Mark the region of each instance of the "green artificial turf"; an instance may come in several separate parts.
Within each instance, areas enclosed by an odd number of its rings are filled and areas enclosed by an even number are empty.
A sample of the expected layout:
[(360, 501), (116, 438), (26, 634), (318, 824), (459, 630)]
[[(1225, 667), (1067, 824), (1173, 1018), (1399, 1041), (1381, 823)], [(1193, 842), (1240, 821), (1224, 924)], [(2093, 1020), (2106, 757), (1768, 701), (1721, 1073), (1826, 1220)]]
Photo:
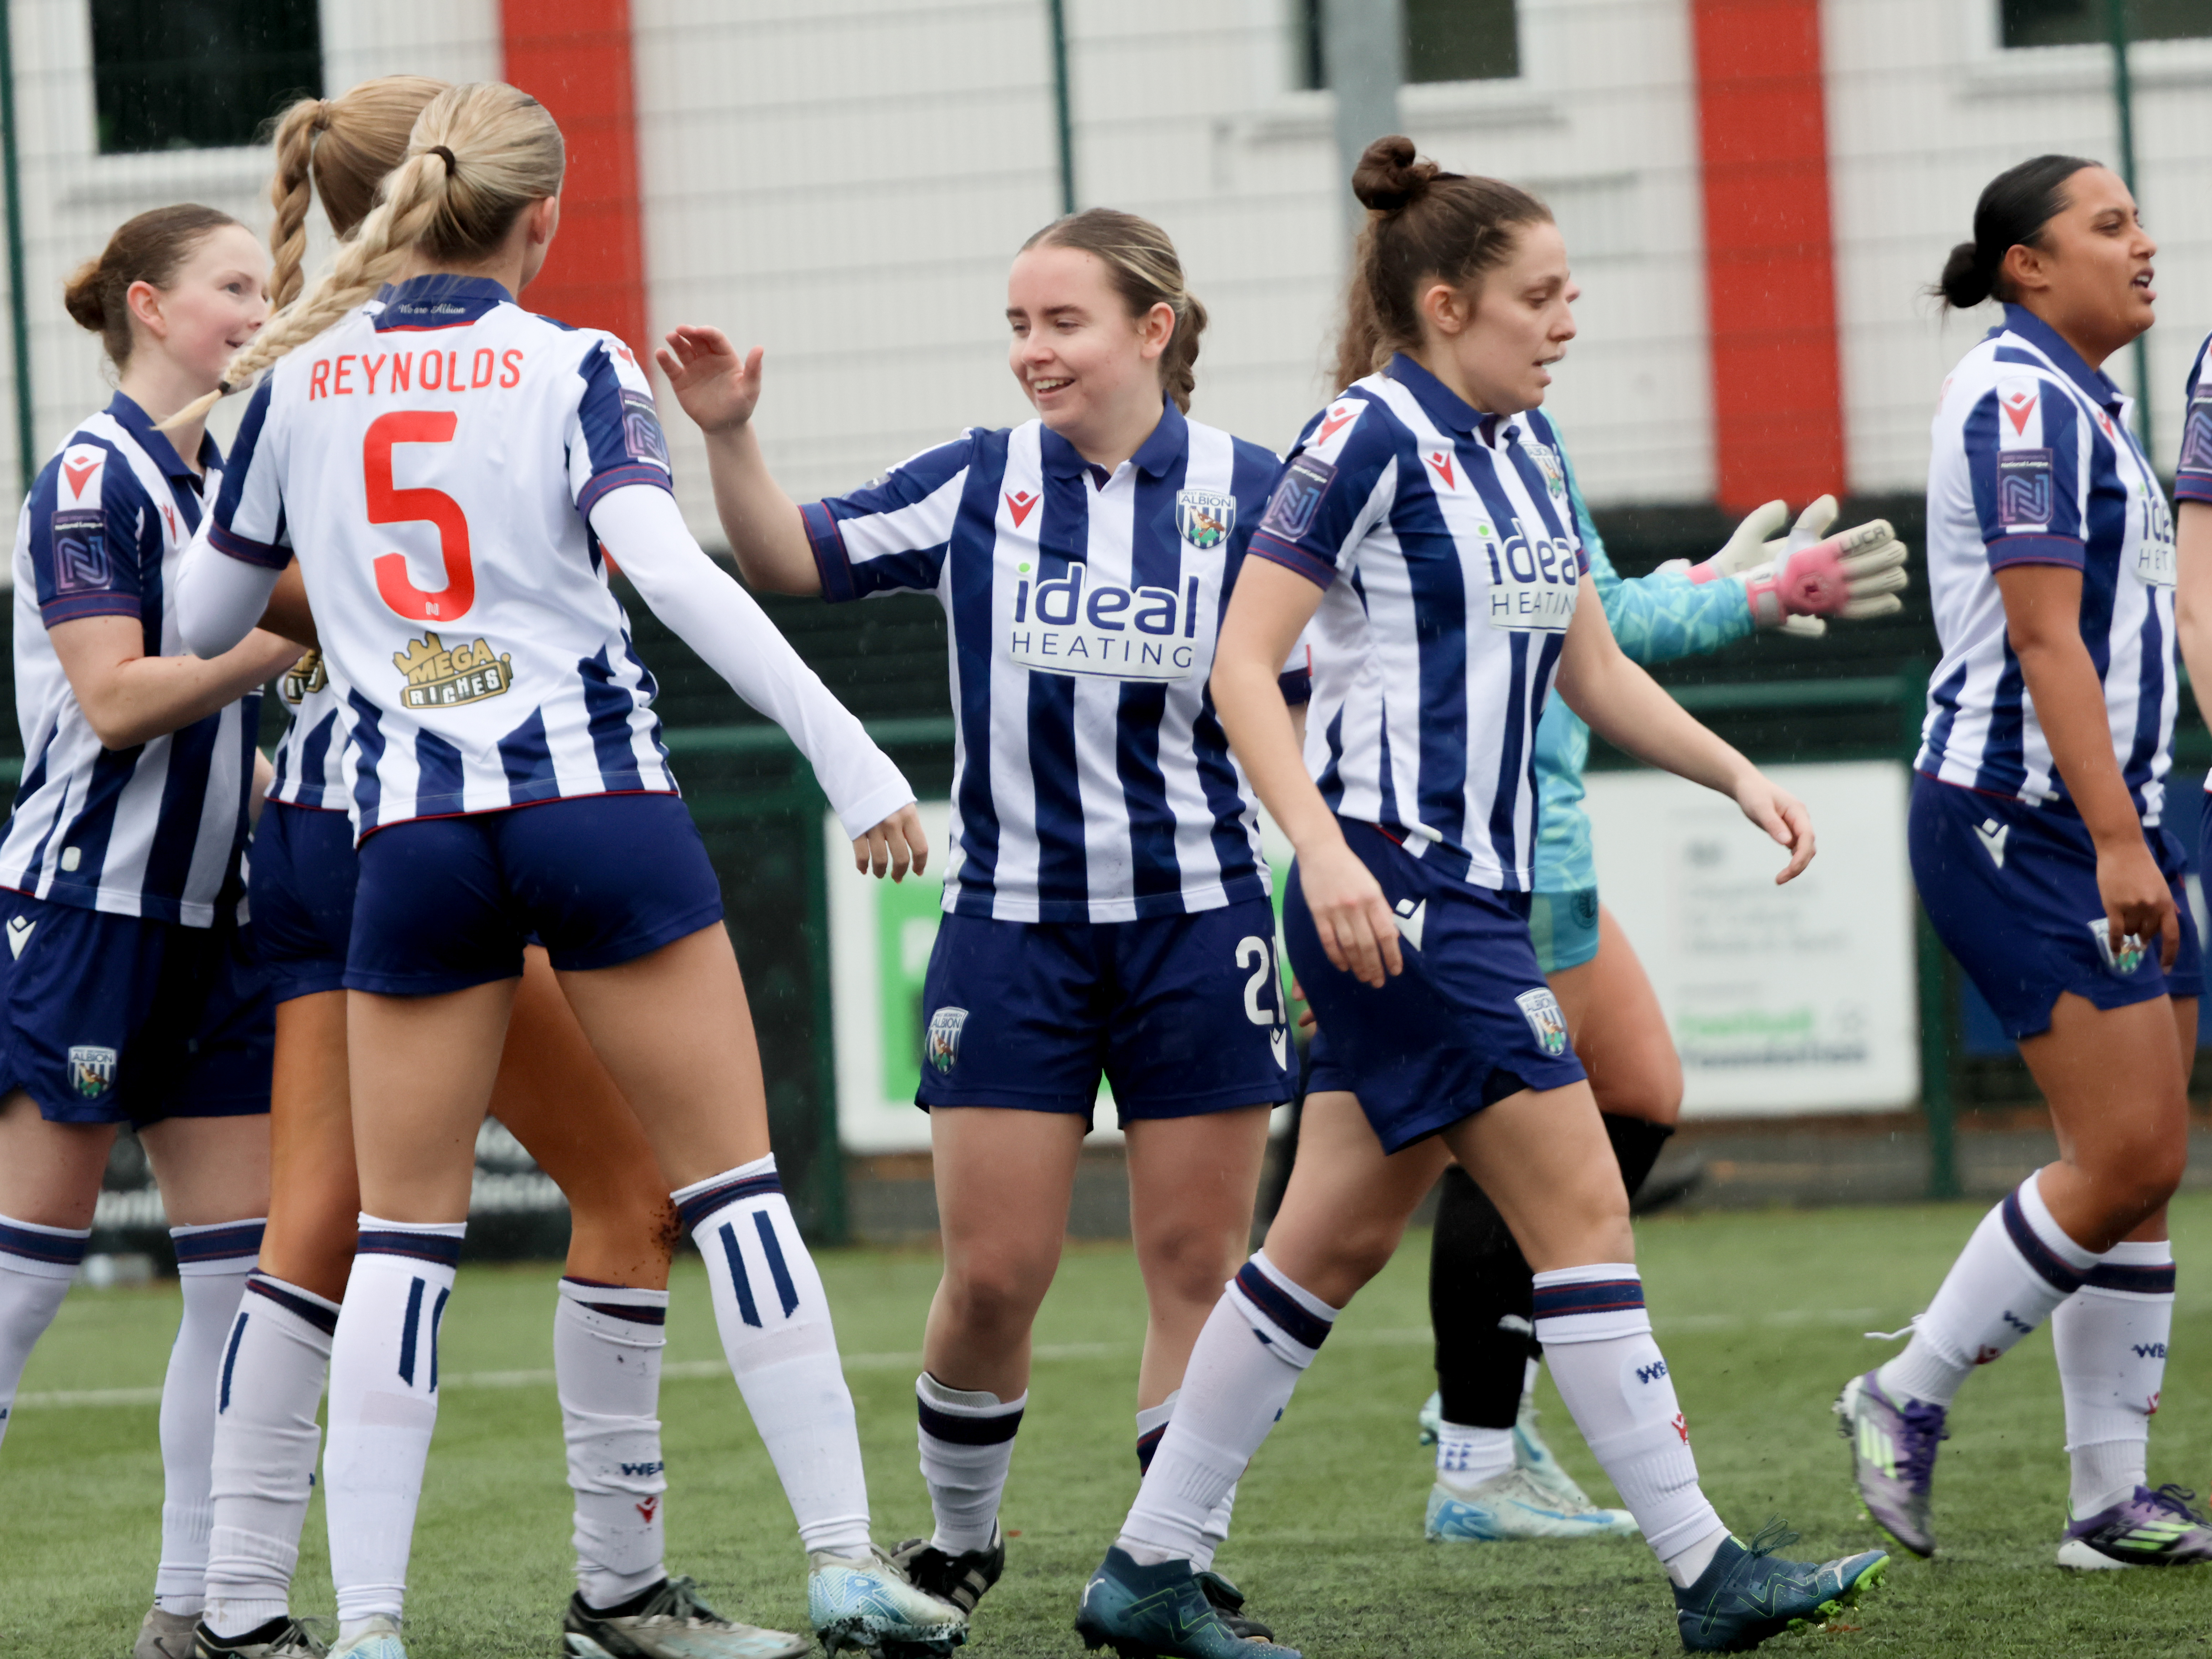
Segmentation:
[[(1434, 1547), (1420, 1538), (1430, 1455), (1415, 1444), (1414, 1414), (1429, 1388), (1422, 1234), (1348, 1312), (1242, 1486), (1235, 1534), (1219, 1563), (1283, 1638), (1316, 1656), (1656, 1655), (1678, 1651), (1663, 1577), (1636, 1543)], [(1711, 1495), (1742, 1534), (1778, 1512), (1805, 1534), (1796, 1554), (1837, 1555), (1871, 1545), (1827, 1406), (1843, 1380), (1893, 1351), (1861, 1333), (1900, 1327), (1926, 1299), (1978, 1214), (1960, 1206), (1662, 1218), (1638, 1229), (1649, 1294)], [(1780, 1639), (1780, 1652), (1935, 1656), (2164, 1654), (2212, 1652), (2212, 1571), (2067, 1575), (2051, 1565), (2066, 1499), (2062, 1411), (2047, 1334), (1972, 1380), (1954, 1417), (1937, 1481), (1938, 1561), (1903, 1559), (1844, 1627)], [(0, 1460), (0, 1655), (51, 1659), (121, 1659), (151, 1595), (161, 1492), (153, 1404), (42, 1402), (37, 1396), (157, 1385), (178, 1310), (173, 1286), (73, 1293), (31, 1364)], [(467, 1268), (446, 1320), (441, 1365), (447, 1380), (416, 1544), (409, 1622), (412, 1659), (551, 1656), (569, 1574), (568, 1502), (550, 1355), (555, 1267)], [(1136, 1483), (1132, 1410), (1144, 1303), (1125, 1248), (1070, 1249), (1037, 1328), (1038, 1361), (1004, 1513), (1010, 1566), (978, 1613), (968, 1651), (980, 1658), (1081, 1652), (1069, 1626), (1083, 1580), (1110, 1541)], [(782, 1629), (804, 1628), (803, 1560), (781, 1491), (720, 1362), (702, 1272), (690, 1259), (677, 1272), (665, 1395), (670, 1560), (725, 1611)], [(880, 1542), (925, 1530), (927, 1502), (915, 1468), (912, 1387), (922, 1316), (938, 1267), (927, 1254), (848, 1250), (821, 1256), (858, 1405)], [(2200, 1487), (2212, 1447), (2212, 1295), (2190, 1271), (2212, 1237), (2212, 1200), (2188, 1199), (2175, 1212), (2183, 1286), (2151, 1477)], [(320, 1499), (309, 1515), (296, 1610), (331, 1612)], [(1610, 1494), (1545, 1383), (1546, 1425), (1565, 1462), (1602, 1502)]]

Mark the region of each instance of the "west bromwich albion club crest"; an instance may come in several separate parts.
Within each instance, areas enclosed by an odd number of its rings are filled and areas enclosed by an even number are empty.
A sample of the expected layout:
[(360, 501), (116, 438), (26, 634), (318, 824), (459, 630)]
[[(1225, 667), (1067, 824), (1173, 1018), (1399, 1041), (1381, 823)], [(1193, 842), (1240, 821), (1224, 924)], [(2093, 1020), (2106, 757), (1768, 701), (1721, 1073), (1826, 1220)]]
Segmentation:
[(115, 1081), (118, 1052), (112, 1047), (79, 1045), (71, 1047), (68, 1052), (69, 1075), (74, 1090), (83, 1097), (94, 1100), (107, 1091)]
[(1568, 1031), (1563, 1012), (1553, 992), (1547, 988), (1539, 988), (1519, 994), (1515, 999), (1543, 1054), (1551, 1058), (1563, 1057), (1568, 1047)]
[(1176, 523), (1180, 537), (1198, 550), (1210, 550), (1222, 544), (1235, 527), (1236, 505), (1233, 496), (1219, 492), (1188, 489), (1178, 491), (1176, 501)]
[(965, 1008), (945, 1006), (938, 1009), (933, 1013), (927, 1034), (926, 1059), (928, 1065), (943, 1074), (949, 1074), (956, 1066), (961, 1034), (969, 1012)]

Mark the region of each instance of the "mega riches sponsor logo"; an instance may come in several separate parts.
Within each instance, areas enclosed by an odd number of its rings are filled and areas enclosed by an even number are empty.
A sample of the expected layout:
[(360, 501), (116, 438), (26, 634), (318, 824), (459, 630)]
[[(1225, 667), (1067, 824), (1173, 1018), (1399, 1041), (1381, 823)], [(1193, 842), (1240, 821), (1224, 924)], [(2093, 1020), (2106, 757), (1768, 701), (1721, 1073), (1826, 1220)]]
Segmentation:
[(430, 631), (420, 641), (410, 640), (404, 653), (394, 654), (392, 660), (404, 678), (403, 704), (410, 710), (454, 707), (505, 694), (513, 684), (511, 655), (495, 653), (483, 638), (447, 648), (438, 634)]
[(280, 693), (289, 704), (297, 707), (308, 696), (323, 690), (328, 684), (327, 670), (319, 649), (311, 649), (303, 654), (280, 679)]

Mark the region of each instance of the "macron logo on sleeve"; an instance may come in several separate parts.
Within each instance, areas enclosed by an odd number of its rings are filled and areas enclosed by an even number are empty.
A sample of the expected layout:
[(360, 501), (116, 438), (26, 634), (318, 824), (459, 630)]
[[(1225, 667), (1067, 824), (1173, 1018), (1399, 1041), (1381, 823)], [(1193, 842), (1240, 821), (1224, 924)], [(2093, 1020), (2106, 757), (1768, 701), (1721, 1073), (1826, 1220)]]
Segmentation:
[(1365, 410), (1364, 401), (1358, 399), (1344, 399), (1329, 406), (1308, 448), (1308, 453), (1318, 453), (1328, 449), (1334, 440), (1356, 422)]
[(101, 500), (101, 480), (106, 459), (106, 451), (92, 446), (76, 446), (64, 452), (60, 466), (64, 500), (58, 504), (64, 509), (99, 507)]
[(2012, 391), (2000, 394), (2000, 404), (2016, 435), (2024, 435), (2027, 421), (2033, 414), (2039, 398), (2037, 395), (2025, 391)]

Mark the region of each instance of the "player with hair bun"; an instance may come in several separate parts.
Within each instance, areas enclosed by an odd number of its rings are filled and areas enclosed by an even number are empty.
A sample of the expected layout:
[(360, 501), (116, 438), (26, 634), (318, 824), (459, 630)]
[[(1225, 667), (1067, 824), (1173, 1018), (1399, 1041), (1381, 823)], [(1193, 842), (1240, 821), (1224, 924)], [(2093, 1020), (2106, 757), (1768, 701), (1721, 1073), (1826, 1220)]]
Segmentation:
[[(1619, 1165), (1528, 933), (1537, 811), (1527, 750), (1556, 677), (1563, 697), (1609, 742), (1725, 794), (1791, 855), (1780, 881), (1799, 874), (1815, 850), (1805, 809), (1673, 702), (1613, 642), (1573, 519), (1547, 483), (1558, 438), (1538, 406), (1574, 329), (1566, 247), (1544, 205), (1509, 184), (1443, 173), (1395, 136), (1370, 144), (1352, 180), (1370, 215), (1352, 282), (1352, 327), (1367, 316), (1391, 355), (1310, 421), (1280, 473), (1224, 621), (1212, 681), (1224, 725), (1256, 789), (1298, 852), (1285, 905), (1285, 939), (1318, 1020), (1297, 1163), (1265, 1249), (1239, 1269), (1192, 1352), (1181, 1401), (1117, 1540), (1086, 1587), (1075, 1627), (1088, 1646), (1198, 1659), (1249, 1659), (1254, 1650), (1208, 1614), (1190, 1559), (1209, 1510), (1261, 1446), (1350, 1297), (1391, 1258), (1413, 1208), (1454, 1156), (1495, 1203), (1534, 1271), (1534, 1325), (1567, 1407), (1672, 1581), (1679, 1633), (1690, 1651), (1741, 1650), (1844, 1603), (1878, 1579), (1887, 1558), (1877, 1551), (1814, 1566), (1776, 1559), (1780, 1524), (1746, 1543), (1731, 1536), (1703, 1493), (1669, 1370), (1650, 1334)], [(1303, 754), (1273, 666), (1303, 632), (1312, 641), (1314, 680)]]
[[(178, 587), (187, 641), (218, 652), (264, 611), (295, 553), (341, 718), (359, 866), (345, 967), (348, 1079), (362, 1210), (331, 1346), (326, 1488), (342, 1656), (399, 1659), (406, 1560), (438, 1400), (439, 1340), (468, 1209), (473, 1137), (494, 1090), (529, 940), (541, 943), (592, 1047), (640, 1121), (678, 1213), (701, 1244), (727, 1358), (790, 1499), (810, 1560), (809, 1611), (825, 1646), (945, 1653), (965, 1633), (959, 1610), (918, 1591), (872, 1543), (855, 1422), (820, 1280), (780, 1189), (757, 1051), (712, 867), (676, 790), (650, 705), (654, 689), (606, 581), (609, 553), (660, 616), (809, 756), (865, 869), (901, 877), (927, 854), (904, 779), (683, 526), (648, 385), (618, 339), (538, 319), (515, 304), (556, 234), (566, 153), (560, 131), (538, 101), (508, 86), (486, 82), (440, 91), (416, 118), (403, 159), (326, 273), (228, 368), (229, 388), (261, 376), (241, 425), (237, 462)], [(755, 1631), (759, 1654), (795, 1651), (795, 1638)], [(570, 1625), (573, 1653), (606, 1650)]]
[[(288, 1606), (319, 1437), (313, 1425), (361, 1210), (348, 1086), (344, 969), (358, 867), (349, 818), (341, 701), (319, 652), (310, 650), (279, 682), (293, 710), (251, 861), (257, 945), (273, 974), (276, 1012), (271, 1197), (263, 1249), (228, 1351), (215, 1442), (214, 1544), (198, 1659), (296, 1659), (321, 1650)], [(768, 1659), (800, 1649), (767, 1644), (753, 1627), (723, 1620), (664, 1564), (665, 1468), (657, 1419), (659, 1361), (677, 1216), (650, 1143), (562, 998), (544, 950), (530, 945), (489, 1107), (568, 1198), (572, 1231), (553, 1324), (554, 1365), (574, 1501), (578, 1587), (564, 1614), (564, 1641), (579, 1654), (590, 1644), (633, 1659)], [(447, 83), (417, 76), (367, 81), (337, 98), (300, 100), (276, 123), (272, 296), (280, 308), (299, 297), (307, 222), (318, 194), (338, 236), (351, 236), (373, 206), (376, 185), (403, 160), (416, 118)], [(284, 624), (311, 636), (313, 620), (299, 601)]]
[(1860, 1497), (1875, 1521), (1916, 1555), (1933, 1553), (1932, 1474), (1954, 1399), (1966, 1377), (2050, 1319), (2064, 1404), (2071, 1483), (2058, 1565), (2093, 1570), (2212, 1562), (2212, 1531), (2178, 1486), (2148, 1486), (2148, 1424), (2162, 1389), (2176, 1282), (2166, 1210), (2188, 1160), (2188, 1074), (2196, 1053), (2203, 963), (2185, 887), (2187, 852), (2162, 820), (2179, 689), (2174, 666), (2176, 546), (2162, 484), (2130, 428), (2130, 402), (2100, 366), (2154, 325), (2153, 243), (2119, 176), (2081, 157), (2044, 155), (2006, 170), (1981, 192), (1970, 240), (1954, 248), (1935, 291), (1954, 310), (2001, 301), (2003, 317), (1946, 378), (1935, 421), (1928, 489), (1929, 578), (1943, 656), (1931, 680), (1911, 803), (1910, 848), (1915, 882), (1936, 933), (1984, 995), (2046, 1097), (2061, 1152), (1983, 1218), (1896, 1357), (1846, 1384), (1836, 1403)]
[(222, 478), (223, 455), (197, 419), (156, 428), (219, 381), (225, 362), (263, 325), (268, 259), (248, 231), (226, 213), (190, 204), (154, 210), (126, 222), (66, 286), (69, 315), (100, 337), (119, 386), (106, 408), (77, 424), (39, 474), (20, 518), (14, 554), (15, 696), (27, 762), (0, 843), (0, 905), (8, 945), (0, 962), (0, 1435), (31, 1350), (52, 1319), (84, 1253), (117, 1126), (133, 1125), (153, 1164), (182, 1281), (184, 1308), (162, 1391), (160, 1427), (165, 1488), (155, 1600), (137, 1639), (136, 1659), (186, 1659), (203, 1601), (210, 1527), (210, 1446), (221, 1348), (260, 1240), (268, 1194), (270, 999), (241, 928), (240, 856), (266, 771), (254, 747), (262, 684), (297, 651), (273, 634), (242, 629), (230, 651), (205, 662), (184, 652), (173, 595), (182, 556)]
[[(1133, 1233), (1150, 1315), (1138, 1383), (1137, 1456), (1145, 1464), (1174, 1412), (1189, 1348), (1248, 1241), (1271, 1108), (1293, 1092), (1269, 885), (1251, 793), (1230, 754), (1206, 685), (1219, 619), (1275, 463), (1270, 452), (1187, 417), (1205, 315), (1164, 231), (1133, 214), (1094, 208), (1054, 222), (1028, 239), (1008, 277), (1009, 365), (1037, 417), (923, 451), (852, 494), (799, 507), (769, 473), (752, 418), (761, 389), (760, 349), (741, 357), (716, 330), (678, 329), (659, 356), (679, 399), (707, 434), (720, 517), (744, 574), (756, 586), (844, 601), (901, 591), (933, 592), (946, 611), (957, 737), (950, 870), (923, 994), (929, 1035), (916, 1102), (930, 1116), (945, 1267), (924, 1335), (916, 1430), (935, 1530), (899, 1552), (919, 1581), (972, 1607), (1005, 1567), (999, 1510), (1030, 1388), (1031, 1324), (1059, 1264), (1078, 1160), (1104, 1074), (1127, 1139)], [(1193, 1558), (1208, 1603), (1239, 1632), (1266, 1634), (1211, 1562), (1228, 1528), (1234, 1489), (1218, 1494)]]

